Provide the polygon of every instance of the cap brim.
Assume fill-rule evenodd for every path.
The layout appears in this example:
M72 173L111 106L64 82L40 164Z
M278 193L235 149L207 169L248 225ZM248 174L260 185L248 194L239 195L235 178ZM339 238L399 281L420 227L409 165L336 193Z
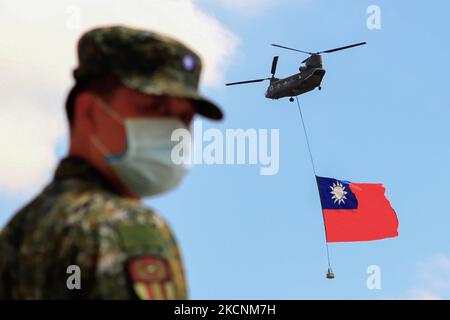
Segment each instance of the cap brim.
M197 113L203 116L213 120L219 120L223 119L223 113L219 107L210 101L202 97L201 97L197 99L191 99L194 103L195 108Z
M137 90L143 93L153 95L163 95L184 98L192 101L198 114L213 120L221 120L223 117L223 113L219 107L215 104L199 94L197 90L192 88L187 87L182 83L178 81L173 81L173 79L164 79L160 76L157 81L155 77L151 78L144 76L135 76L130 78L124 77L119 78L126 87Z

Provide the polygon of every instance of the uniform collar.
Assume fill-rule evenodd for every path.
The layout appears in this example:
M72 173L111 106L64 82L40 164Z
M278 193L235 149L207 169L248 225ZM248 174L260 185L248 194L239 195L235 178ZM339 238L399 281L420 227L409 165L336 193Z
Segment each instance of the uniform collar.
M55 181L61 180L74 179L82 181L86 184L93 185L112 191L115 191L106 179L97 169L84 159L77 157L69 156L61 160L55 172L54 179Z

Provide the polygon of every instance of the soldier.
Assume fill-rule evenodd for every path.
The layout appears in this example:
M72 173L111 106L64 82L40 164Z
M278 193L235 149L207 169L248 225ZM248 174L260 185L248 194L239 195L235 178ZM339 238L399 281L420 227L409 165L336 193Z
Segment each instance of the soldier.
M33 200L15 215L0 234L0 299L129 299L133 298L152 299L187 299L188 295L178 246L166 222L157 214L140 203L139 199L169 191L178 185L186 173L186 166L171 161L171 150L176 142L171 141L171 133L178 128L189 128L193 117L196 113L215 120L223 118L221 110L199 94L197 90L201 67L199 56L179 42L157 33L120 26L113 26L94 29L84 34L78 44L79 65L74 72L75 84L67 98L66 109L70 126L70 146L68 156L60 162L52 182ZM72 270L79 271L81 284L71 283Z

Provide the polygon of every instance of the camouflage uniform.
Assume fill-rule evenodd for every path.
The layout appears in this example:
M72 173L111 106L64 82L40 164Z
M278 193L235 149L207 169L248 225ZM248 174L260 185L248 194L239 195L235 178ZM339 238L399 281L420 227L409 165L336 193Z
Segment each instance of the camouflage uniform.
M118 195L95 169L81 159L69 157L63 160L56 171L54 179L37 198L17 213L0 235L0 298L27 299L101 298L116 299L127 299L135 297L159 299L165 298L186 299L187 295L184 276L177 244L167 225L161 217L135 200L129 200ZM69 265L78 265L81 271L81 290L68 290L66 281L70 275L66 272ZM135 271L142 273L142 280L130 278ZM140 262L142 266L133 264L133 260Z
M168 226L161 217L135 200L127 199L118 194L93 166L79 158L69 157L62 160L52 181L41 194L16 214L0 234L0 298L17 299L66 299L71 298L94 299L127 299L132 298L155 299L184 299L188 297L183 269L177 244ZM152 32L137 30L119 26L95 29L85 34L80 40L78 47L79 65L74 74L78 88L86 80L112 74L126 86L147 94L183 97L192 100L198 113L213 119L223 118L220 109L200 95L197 90L201 67L200 59L195 53L177 41ZM68 272L68 266L79 266L81 273L81 290L69 289L67 283L73 272Z

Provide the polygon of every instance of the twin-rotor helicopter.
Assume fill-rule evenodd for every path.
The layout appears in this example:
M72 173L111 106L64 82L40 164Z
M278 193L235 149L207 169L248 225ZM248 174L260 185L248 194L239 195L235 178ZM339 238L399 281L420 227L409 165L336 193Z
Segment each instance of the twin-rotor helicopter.
M323 68L321 54L334 52L366 44L366 42L359 43L318 52L309 52L274 44L272 46L303 53L311 55L301 62L305 65L299 66L299 73L290 76L282 79L276 78L275 74L279 56L275 56L272 63L271 72L272 76L270 78L266 78L227 83L227 86L260 82L267 80L271 81L264 97L271 99L277 99L285 97L290 97L289 101L294 102L293 96L294 97L310 91L316 88L321 89L321 83L326 71Z

